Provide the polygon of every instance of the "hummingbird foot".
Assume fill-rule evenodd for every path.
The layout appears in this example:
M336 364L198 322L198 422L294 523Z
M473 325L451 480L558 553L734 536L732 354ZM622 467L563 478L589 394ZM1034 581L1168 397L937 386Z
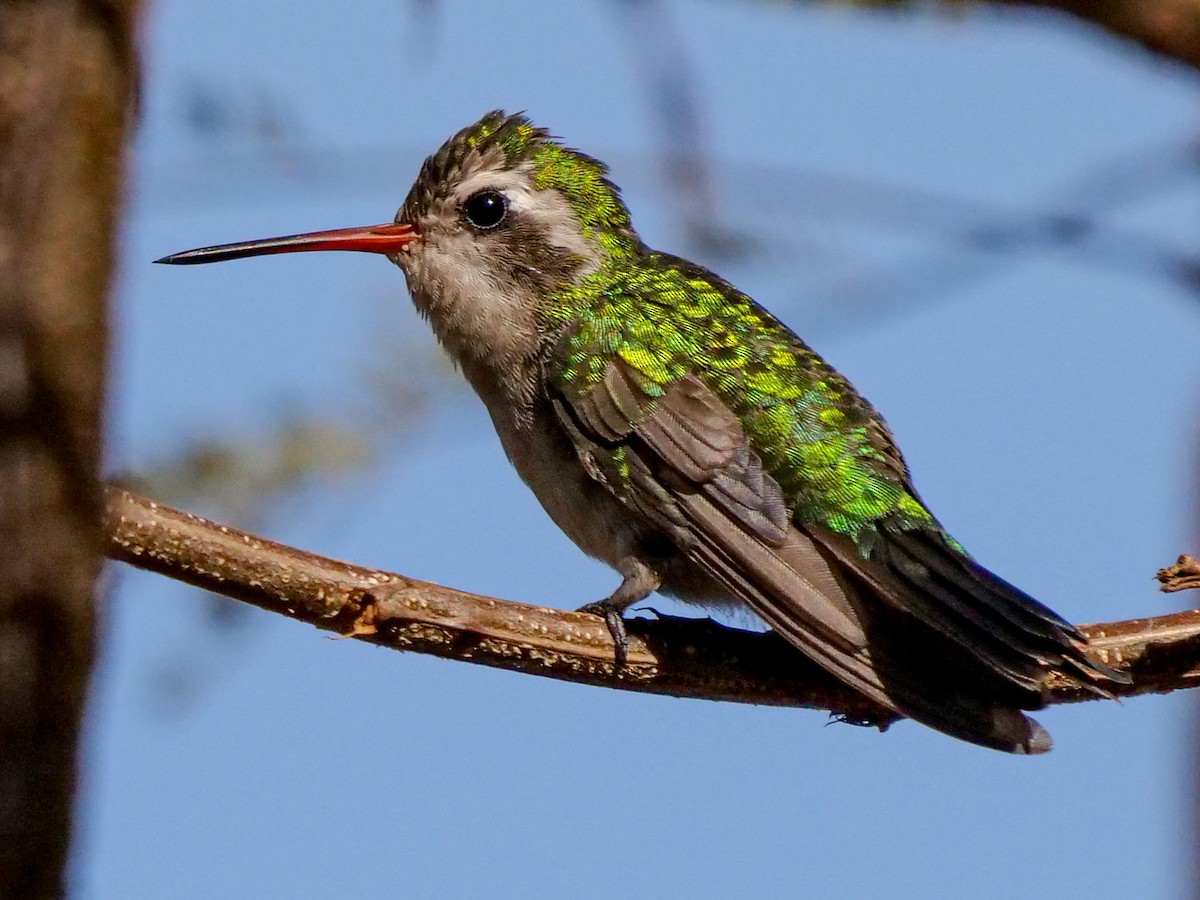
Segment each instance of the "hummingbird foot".
M602 617L614 642L614 669L618 673L626 666L628 655L628 638L623 616L624 611L630 606L646 598L661 585L661 575L637 557L622 561L618 568L624 578L616 590L607 599L587 604L577 610Z
M616 672L621 671L626 665L628 654L628 637L621 610L613 605L607 599L584 605L576 611L580 612L589 613L603 618L614 643L614 668Z
M876 728L881 732L885 732L900 716L893 714L887 714L871 715L830 712L827 725L836 724L845 724L860 727Z

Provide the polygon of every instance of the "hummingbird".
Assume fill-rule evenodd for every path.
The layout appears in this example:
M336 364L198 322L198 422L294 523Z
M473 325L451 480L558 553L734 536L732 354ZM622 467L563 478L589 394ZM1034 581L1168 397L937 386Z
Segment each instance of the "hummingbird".
M158 259L169 264L205 263L273 253L343 250L382 254L402 270L415 306L486 407L507 457L553 521L581 550L613 567L622 579L610 597L582 608L603 617L616 642L619 668L625 639L622 613L656 591L708 608L747 607L803 655L882 708L968 742L1020 755L1050 750L1051 735L1023 712L1046 705L1045 673L1054 669L1095 692L1129 677L1088 657L1083 633L1055 612L982 566L946 531L922 501L888 425L852 384L765 308L705 267L645 246L604 163L566 145L523 115L496 110L454 135L424 163L394 222L199 248Z

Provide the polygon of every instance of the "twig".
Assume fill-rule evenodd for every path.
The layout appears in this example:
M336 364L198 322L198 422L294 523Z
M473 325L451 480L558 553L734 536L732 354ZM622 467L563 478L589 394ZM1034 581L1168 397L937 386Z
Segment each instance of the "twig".
M374 644L598 686L674 696L828 710L854 721L889 722L890 716L839 684L775 635L730 628L705 619L665 618L629 621L629 664L619 672L614 670L612 639L599 617L480 596L395 574L335 561L254 536L110 487L107 492L106 530L108 556L328 630ZM1112 685L1114 696L1170 691L1200 685L1200 609L1158 617L1082 626L1096 659L1134 675L1132 685ZM1052 704L1096 699L1056 673L1046 675Z
M1101 27L1113 34L1135 41L1149 51L1185 64L1194 69L1200 69L1200 0L990 0L997 5L1034 6L1063 11L1079 19Z
M1082 22L1101 28L1114 35L1137 43L1150 52L1185 64L1193 69L1200 69L1200 0L980 0L996 7L1034 7L1067 14ZM913 0L836 0L851 5L889 9L926 6ZM958 9L978 5L965 0L940 0L943 7Z
M1156 577L1162 584L1161 590L1165 592L1173 592L1188 589L1195 589L1200 588L1200 562L1188 555L1181 555L1173 566L1161 569L1156 573Z

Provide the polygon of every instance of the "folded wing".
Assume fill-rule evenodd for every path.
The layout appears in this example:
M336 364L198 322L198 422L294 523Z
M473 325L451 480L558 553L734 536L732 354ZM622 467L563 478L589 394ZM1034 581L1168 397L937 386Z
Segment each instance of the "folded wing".
M882 529L868 559L849 539L821 527L795 525L778 483L767 473L734 412L694 373L648 391L636 371L620 359L611 363L598 383L582 396L554 398L558 414L588 469L628 506L659 527L686 556L760 616L774 630L827 671L878 704L965 740L1010 752L1037 753L1050 748L1049 734L1018 710L1043 706L1042 683L1046 665L1075 671L1083 678L1116 675L1090 661L1080 648L1082 640L1070 624L943 542L938 534Z

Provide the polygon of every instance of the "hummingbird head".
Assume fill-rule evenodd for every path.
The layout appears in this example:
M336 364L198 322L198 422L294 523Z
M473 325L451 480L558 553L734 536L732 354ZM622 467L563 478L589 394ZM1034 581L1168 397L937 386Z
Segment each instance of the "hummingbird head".
M478 350L477 340L495 343L502 332L520 331L529 337L537 327L537 310L560 290L631 253L640 245L616 186L607 180L607 169L600 161L563 146L521 114L507 115L497 109L455 135L426 160L395 221L412 227L417 237L391 257L405 273L414 302L456 356ZM456 337L467 341L464 347L453 347Z
M497 109L452 137L425 162L395 221L411 225L420 236L395 257L414 288L435 291L460 281L493 291L522 285L540 296L592 272L638 244L627 211L602 162L563 146L521 114L509 116Z
M392 224L342 229L203 248L166 257L158 262L182 264L209 262L263 254L323 250L354 250L384 254L404 271L416 308L430 320L437 335L474 383L480 367L496 369L536 352L541 336L539 309L560 291L635 254L641 246L617 187L608 180L605 164L562 144L522 114L508 115L496 109L452 137L426 161Z

